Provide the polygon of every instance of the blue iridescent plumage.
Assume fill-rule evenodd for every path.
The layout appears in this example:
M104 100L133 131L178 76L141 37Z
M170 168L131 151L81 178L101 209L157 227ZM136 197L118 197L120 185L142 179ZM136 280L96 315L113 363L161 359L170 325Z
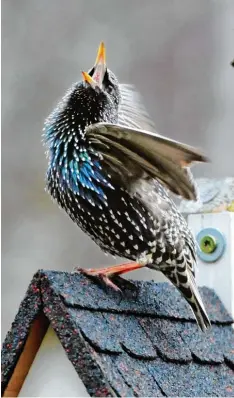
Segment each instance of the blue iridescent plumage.
M103 190L103 187L108 187L114 189L110 181L110 178L103 173L100 161L101 157L95 151L85 148L84 143L77 148L69 151L69 147L74 145L72 139L65 141L63 135L60 134L60 130L63 125L58 125L55 117L53 117L53 125L45 126L44 141L49 147L49 165L47 173L47 179L53 178L53 174L55 173L59 175L59 185L64 192L68 188L72 193L90 201L91 203L106 202L106 196ZM71 158L70 160L69 153L71 153Z

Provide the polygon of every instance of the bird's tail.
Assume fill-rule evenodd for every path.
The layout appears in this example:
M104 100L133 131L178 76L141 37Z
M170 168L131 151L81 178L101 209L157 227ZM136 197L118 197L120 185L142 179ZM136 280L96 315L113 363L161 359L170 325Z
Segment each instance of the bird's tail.
M187 279L186 283L179 283L179 284L175 282L174 278L172 279L168 274L167 276L171 281L177 288L184 297L190 306L195 316L198 325L202 331L205 331L211 326L209 318L206 311L200 294L193 275L191 271L187 268Z
M196 319L199 326L202 331L205 331L211 326L209 318L206 311L200 294L193 275L190 270L188 272L190 281L189 288L191 296L185 297L191 307Z

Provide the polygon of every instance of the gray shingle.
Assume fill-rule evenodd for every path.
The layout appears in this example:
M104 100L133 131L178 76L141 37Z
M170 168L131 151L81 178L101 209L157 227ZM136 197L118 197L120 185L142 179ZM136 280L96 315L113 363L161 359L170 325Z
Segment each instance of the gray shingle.
M121 346L117 335L113 329L111 329L103 314L97 311L93 312L85 310L80 310L78 311L70 307L69 312L76 328L77 327L80 328L86 339L96 348L101 351L112 353L120 353L123 351Z
M222 302L217 295L214 290L206 287L203 287L199 289L201 292L201 296L202 296L205 307L209 315L211 321L217 323L232 323L233 321L232 317L230 315L227 311Z
M184 342L191 351L194 356L199 360L204 363L222 363L224 360L224 347L222 341L218 335L216 330L220 331L223 327L218 327L215 325L209 330L205 334L198 330L195 324L189 323L185 323L187 324L179 325L180 329L180 334Z
M140 323L146 332L153 344L157 349L158 353L166 360L177 362L188 362L192 360L191 352L187 346L182 340L180 335L177 330L175 323L171 321L162 319L157 319L141 318Z
M108 325L112 330L118 337L124 349L131 355L140 358L145 358L152 359L157 357L157 354L154 348L144 331L138 322L137 318L133 315L117 314L104 313L104 318L108 321Z
M137 397L159 397L164 396L159 386L152 375L150 373L148 369L148 364L152 362L143 360L139 361L134 358L132 358L126 354L116 357L113 363L117 368L128 385L132 388L134 392Z
M233 392L233 375L230 374L230 370L224 370L224 366L215 366L209 365L207 366L196 363L192 363L179 365L179 364L163 362L161 359L148 364L149 371L152 374L166 396L193 397L216 396L234 396L230 393Z
M103 354L99 354L100 359L103 367L105 371L106 376L109 382L112 386L117 396L126 397L134 397L135 395L133 389L127 384L125 380L122 376L114 362L116 358L115 356Z

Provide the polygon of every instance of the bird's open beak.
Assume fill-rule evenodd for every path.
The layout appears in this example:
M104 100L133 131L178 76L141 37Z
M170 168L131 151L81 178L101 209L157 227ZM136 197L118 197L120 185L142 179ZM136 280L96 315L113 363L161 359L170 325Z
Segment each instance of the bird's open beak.
M93 88L97 87L97 86L101 88L106 70L107 69L106 64L106 53L105 46L103 42L102 41L99 47L97 56L95 64L93 68L93 72L92 77L87 73L82 71L83 79L90 84Z
M99 86L97 82L86 72L84 72L82 71L83 80L86 82L94 89Z

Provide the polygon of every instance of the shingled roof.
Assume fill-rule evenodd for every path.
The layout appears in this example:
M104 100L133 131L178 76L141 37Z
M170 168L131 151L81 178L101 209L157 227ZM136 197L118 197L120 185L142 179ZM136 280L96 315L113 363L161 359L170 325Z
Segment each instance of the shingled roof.
M212 329L207 333L200 332L188 305L175 288L166 283L135 282L138 289L138 295L129 290L125 291L125 297L121 299L119 294L113 291L104 290L83 275L51 271L39 271L34 277L3 345L2 354L2 394L7 386L22 352L34 320L43 312L57 334L69 358L91 396L191 396L233 396L234 341L232 323L232 319L213 290L201 287L201 292L212 323Z

